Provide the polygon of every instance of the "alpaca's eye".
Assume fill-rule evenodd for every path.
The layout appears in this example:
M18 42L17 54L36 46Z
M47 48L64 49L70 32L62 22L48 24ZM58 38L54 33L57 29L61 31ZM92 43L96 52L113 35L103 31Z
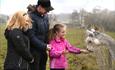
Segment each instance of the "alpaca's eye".
M89 37L93 37L93 34L89 34Z

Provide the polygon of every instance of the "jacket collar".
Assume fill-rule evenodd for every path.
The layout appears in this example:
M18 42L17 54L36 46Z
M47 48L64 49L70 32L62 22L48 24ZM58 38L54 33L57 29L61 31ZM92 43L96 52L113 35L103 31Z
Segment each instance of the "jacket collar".
M63 39L65 38L55 38L55 40L54 38L55 42L59 43L65 40Z
M36 9L35 13L36 15L42 17L42 18L46 15L41 15Z

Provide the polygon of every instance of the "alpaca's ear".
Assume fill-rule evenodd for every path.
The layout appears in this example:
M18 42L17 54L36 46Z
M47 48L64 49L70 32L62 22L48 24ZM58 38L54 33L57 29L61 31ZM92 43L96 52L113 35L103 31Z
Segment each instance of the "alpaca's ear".
M86 30L86 34L89 36L90 35L94 35L92 31L88 30Z
M105 32L105 30L103 26L100 26L99 31L101 32Z
M97 31L101 32L105 32L104 27L101 25L94 25L94 29Z

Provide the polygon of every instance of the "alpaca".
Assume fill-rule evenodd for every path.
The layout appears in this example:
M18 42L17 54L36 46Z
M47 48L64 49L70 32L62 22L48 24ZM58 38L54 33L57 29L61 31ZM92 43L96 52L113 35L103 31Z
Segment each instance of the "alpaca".
M115 40L108 35L104 33L99 32L94 29L90 29L92 30L86 30L86 37L85 41L87 46L87 49L92 52L93 52L96 57L96 60L100 70L112 70L112 59L115 59Z

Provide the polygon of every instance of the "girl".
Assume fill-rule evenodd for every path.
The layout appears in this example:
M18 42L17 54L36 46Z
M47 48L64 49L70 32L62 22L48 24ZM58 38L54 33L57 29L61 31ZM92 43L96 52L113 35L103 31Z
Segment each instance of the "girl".
M86 53L89 51L86 50L73 47L65 38L64 35L65 37L66 31L66 26L65 26L61 24L55 24L57 25L53 25L55 26L51 29L49 37L49 42L51 46L52 46L50 52L49 50L50 64L50 70L65 70L65 69L67 66L67 61L65 55L67 52L78 54L82 52Z
M33 63L34 61L34 59L29 50L29 41L28 37L23 33L32 27L31 20L28 15L27 13L26 15L26 13L22 11L19 11L17 12L12 16L7 25L7 27L5 31L5 36L7 40L7 44L8 48L7 49L7 53L4 64L4 70L28 70L28 63Z

